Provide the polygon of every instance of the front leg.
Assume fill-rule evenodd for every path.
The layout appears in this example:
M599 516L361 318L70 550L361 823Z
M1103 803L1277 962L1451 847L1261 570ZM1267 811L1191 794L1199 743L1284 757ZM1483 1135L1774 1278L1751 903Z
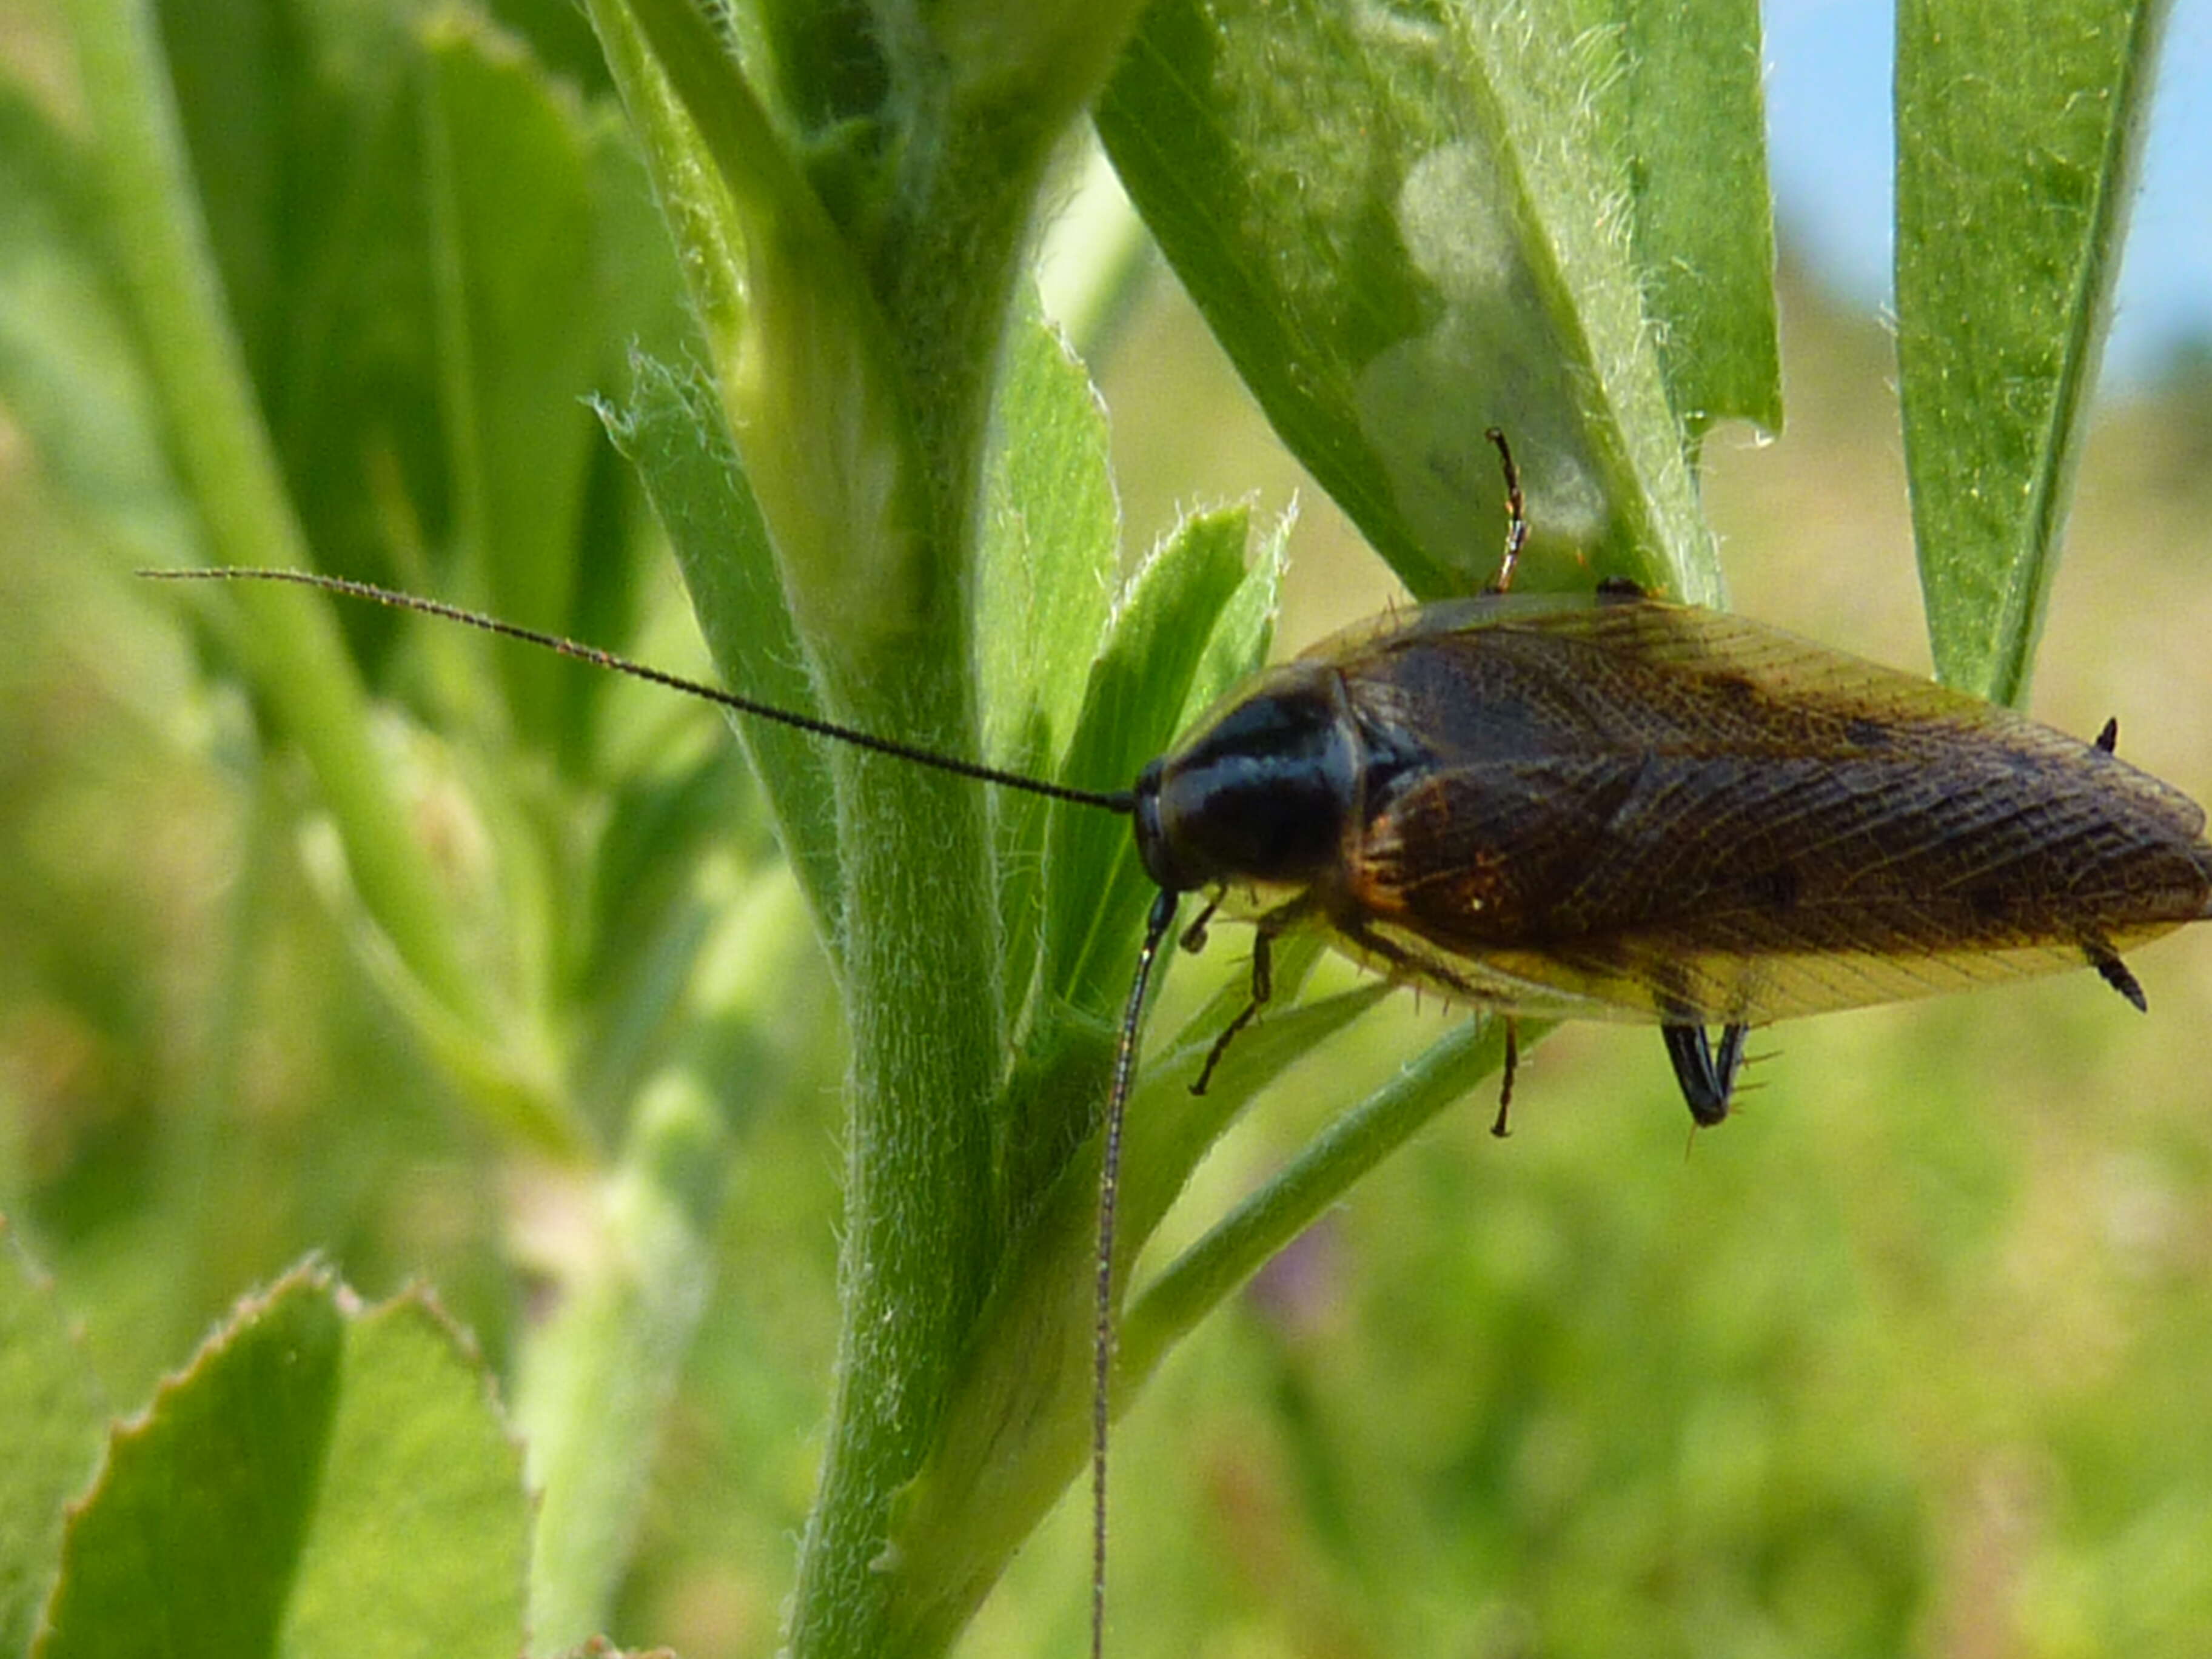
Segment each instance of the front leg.
M1223 1029L1211 1048L1200 1073L1189 1088L1194 1097L1206 1093L1212 1076L1231 1042L1257 1015L1261 1006L1272 995L1272 945L1270 936L1263 931L1255 935L1249 998L1245 1006Z
M1199 1075L1189 1088L1194 1097L1205 1094L1216 1068L1233 1039L1253 1021L1272 994L1272 939L1312 913L1311 899L1303 896L1256 918L1249 997L1247 1005L1226 1025L1212 1044ZM1202 944L1203 934L1196 925L1192 931ZM1212 913L1212 905L1200 917L1200 925Z
M1694 1121L1701 1127L1714 1127L1727 1118L1735 1079L1742 1062L1744 1045L1750 1027L1738 1023L1725 1025L1717 1056L1702 1023L1662 1024L1662 1035L1678 1082Z

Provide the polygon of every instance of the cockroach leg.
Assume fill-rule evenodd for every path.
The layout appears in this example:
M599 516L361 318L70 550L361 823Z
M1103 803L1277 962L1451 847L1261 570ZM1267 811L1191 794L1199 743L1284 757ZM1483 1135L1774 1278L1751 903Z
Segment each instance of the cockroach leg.
M1180 946L1186 952L1194 954L1203 951L1208 937L1208 926L1221 902L1223 896L1217 894L1207 901L1178 939Z
M2139 983L2122 960L2109 945L2100 939L2091 939L2084 942L2084 952L2089 963L2109 985L2140 1012L2148 1012L2147 998Z
M1492 594L1503 594L1510 590L1519 557L1528 538L1528 529L1520 474L1503 430L1492 426L1484 434L1498 452L1504 476L1508 532L1498 574L1486 591Z
M1205 1094L1216 1068L1233 1039L1255 1018L1272 994L1272 933L1267 924L1268 918L1262 918L1255 934L1249 1001L1224 1028L1212 1044L1199 1076L1189 1087L1194 1097Z
M1501 1088L1497 1114L1491 1128L1492 1137L1502 1139L1510 1136L1509 1114L1519 1057L1516 1018L1509 1014L1501 1016L1504 1026L1504 1051L1501 1072Z
M1715 1127L1727 1117L1749 1026L1735 1023L1725 1026L1717 1056L1703 1024L1662 1024L1662 1035L1679 1084L1695 1123L1701 1127Z

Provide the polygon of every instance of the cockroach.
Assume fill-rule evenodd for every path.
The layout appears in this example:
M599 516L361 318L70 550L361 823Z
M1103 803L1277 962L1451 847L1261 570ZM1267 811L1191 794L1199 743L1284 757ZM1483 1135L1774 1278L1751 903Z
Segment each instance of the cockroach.
M1186 892L1211 896L1183 942L1195 950L1217 904L1237 896L1256 928L1249 1002L1220 1033L1194 1089L1269 999L1273 941L1305 926L1380 973L1504 1017L1507 1039L1497 1133L1511 1096L1519 1017L1597 1019L1656 1025L1696 1126L1726 1118L1749 1030L1775 1021L2087 966L2140 1011L2148 1001L2120 951L2212 912L2212 853L2200 807L2116 757L2117 723L2085 744L2007 709L1734 616L1666 602L1619 581L1571 597L1508 592L1527 522L1510 450L1492 430L1506 476L1510 531L1498 580L1481 596L1428 605L1346 631L1238 688L1124 790L1070 787L945 756L672 676L591 647L431 600L315 573L217 568L151 576L289 581L461 623L702 698L741 714L1000 787L1130 817L1142 866L1157 887L1124 1009L1104 1121L1096 1265L1092 1652L1103 1649L1109 1372L1113 1338L1112 1251L1121 1133L1147 985Z

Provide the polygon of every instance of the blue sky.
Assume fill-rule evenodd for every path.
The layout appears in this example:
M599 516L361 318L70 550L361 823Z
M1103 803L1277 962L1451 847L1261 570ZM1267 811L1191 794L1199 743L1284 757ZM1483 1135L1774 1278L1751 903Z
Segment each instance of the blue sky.
M1890 73L1894 11L1887 0L1765 0L1771 169L1782 234L1848 299L1877 307L1886 305L1890 287L1892 169ZM2168 31L2106 362L2107 383L2156 379L2161 362L2180 339L2212 340L2212 0L2174 0Z

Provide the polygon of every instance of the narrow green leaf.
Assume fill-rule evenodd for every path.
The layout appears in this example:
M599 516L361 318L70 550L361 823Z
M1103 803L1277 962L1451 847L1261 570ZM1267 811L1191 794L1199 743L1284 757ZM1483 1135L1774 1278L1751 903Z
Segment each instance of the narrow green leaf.
M306 1267L245 1304L183 1371L163 1384L143 1417L113 1432L96 1486L70 1519L40 1654L43 1659L191 1659L329 1654L510 1659L523 1638L523 1577L529 1510L516 1449L499 1420L481 1364L421 1297L409 1297L363 1313L324 1270Z
M25 1652L58 1556L66 1501L85 1486L99 1459L101 1418L96 1389L86 1356L72 1338L51 1285L34 1271L0 1217L0 1424L4 1424L5 1455L0 1455L0 1654Z
M994 438L986 485L986 534L981 550L977 611L985 753L996 765L1043 768L1064 748L1083 704L1083 682L1068 669L1095 656L1108 618L1118 556L1119 509L1109 468L1107 415L1083 364L1037 310L1032 292L1013 331L994 419Z
M1898 9L1896 66L1898 359L1905 439L1922 580L1936 669L1945 682L2010 704L2025 697L2057 556L2139 165L2165 0L2086 0L2063 7L1908 0Z
M1757 0L1619 0L1613 9L1625 41L1624 75L1598 93L1627 159L1636 251L1655 339L1676 414L1694 438L1721 418L1742 418L1777 434L1783 422L1776 294L1774 234L1765 156L1760 29Z
M1208 711L1260 669L1272 647L1280 605L1281 584L1287 567L1289 537L1297 520L1294 510L1279 515L1263 532L1249 569L1213 625L1205 653L1192 678L1172 737L1192 728Z
M1304 1003L1291 1000L1322 949L1317 936L1280 951L1277 991L1281 1006L1271 1006L1241 1031L1224 1055L1204 1096L1191 1093L1228 1018L1243 1009L1249 987L1241 975L1229 988L1224 1014L1188 1042L1151 1057L1144 1085L1132 1102L1121 1184L1121 1231L1116 1242L1117 1268L1125 1286L1140 1253L1206 1154L1256 1097L1294 1064L1387 997L1392 988L1380 981Z
M589 112L588 156L598 234L594 250L600 302L596 313L601 332L598 350L605 368L620 370L636 355L672 362L700 351L699 337L665 222L658 210L651 177L618 109L608 103L593 106Z
M690 589L703 635L729 689L796 712L816 714L818 702L777 574L768 532L723 421L720 398L702 369L672 368L643 356L634 359L632 398L622 410L599 410L611 439L641 476ZM820 740L765 722L734 718L732 725L769 797L781 842L832 951L841 935L842 878L835 836L836 811L829 768Z
M1119 511L1109 470L1106 416L1083 365L1036 310L1032 295L1016 326L994 414L994 437L987 483L976 629L985 755L996 765L1033 776L1050 775L1068 742L1083 707L1084 679L1072 669L1095 658L1104 634L1118 559ZM1001 915L1006 922L1003 976L1010 1006L1018 1008L1034 975L1042 935L1042 849L1050 807L1041 797L1003 790L994 797Z
M1125 788L1176 733L1218 618L1243 582L1249 514L1241 507L1188 518L1153 554L1123 597L1104 651L1092 666L1081 717L1069 747L1063 776L1080 787ZM1049 852L1044 968L1045 993L1103 1021L1121 1006L1148 882L1135 858L1127 821L1096 810L1056 805Z
M1099 109L1098 125L1131 195L1279 432L1420 599L1472 590L1496 569L1502 485L1482 433L1494 424L1512 437L1528 489L1534 537L1524 581L1587 586L1590 572L1625 574L1709 603L1722 592L1716 554L1701 518L1633 239L1625 132L1606 125L1613 102L1593 95L1625 73L1621 33L1556 7L1418 5L1382 12L1320 0L1165 0L1150 9Z
M466 594L513 623L557 631L568 626L578 576L574 568L592 419L583 400L592 390L600 342L590 323L595 295L592 197L580 114L512 40L464 13L447 12L425 28L427 165L433 214L430 260L437 278L444 416ZM548 653L501 651L495 659L514 720L543 739L553 736L562 669Z
M160 24L197 191L231 316L295 506L320 568L422 586L418 541L442 542L448 496L437 384L438 346L422 154L422 52L411 7L269 5L257 0L162 4ZM357 617L349 626L357 645L388 632L383 623Z
M395 7L295 9L275 30L270 92L282 109L272 222L258 228L273 248L264 288L230 296L253 355L262 405L319 568L424 586L430 550L448 544L453 504L440 375L441 340L425 143L423 49L414 20ZM257 7L223 5L204 22L196 6L168 6L165 23L190 13L210 56L227 50L231 13ZM354 616L348 627L356 644L376 640L387 620ZM225 191L194 147L200 179L214 198Z
M1082 929L1091 979L1070 1018L1066 959L1054 956L1040 977L1038 1013L1007 1090L1004 1195L1015 1226L1023 1224L1064 1175L1069 1159L1096 1126L1104 1102L1115 1025L1133 960L1138 920L1151 886L1139 863L1128 823L1094 810L1068 807L1048 814L1054 840L1046 866L1047 942L1059 948L1077 945L1068 928ZM1224 599L1221 586L1233 577L1231 556L1244 538L1243 514L1224 515L1218 534L1155 557L1183 562L1142 572L1124 600L1106 656L1093 669L1083 717L1064 775L1075 782L1118 765L1128 781L1230 686L1249 676L1265 654L1273 630L1289 520L1279 520L1264 538L1261 556ZM1193 663L1190 645L1202 636L1205 647Z
M682 988L709 934L715 909L702 891L702 863L726 848L749 864L769 853L769 829L744 756L718 720L707 732L707 748L678 769L659 768L626 780L613 791L593 860L586 930L592 950L576 969L573 993L590 1010L592 1024L571 1070L580 1098L613 1101L633 1100L687 1017Z

